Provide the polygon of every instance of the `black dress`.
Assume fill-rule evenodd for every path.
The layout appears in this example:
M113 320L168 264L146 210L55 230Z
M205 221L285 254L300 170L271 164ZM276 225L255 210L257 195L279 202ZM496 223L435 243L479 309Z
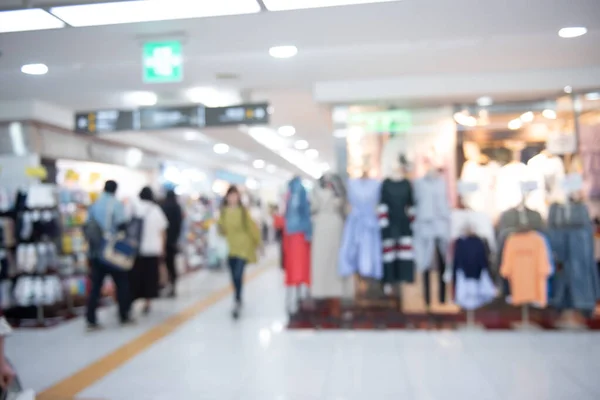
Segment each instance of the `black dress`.
M159 297L159 256L137 256L133 268L129 271L130 282L131 300L142 299L153 299Z
M379 209L379 219L381 227L383 259L383 283L414 282L415 276L414 257L412 237L411 221L407 212L414 204L412 185L407 179L396 181L387 178L381 185L381 197Z

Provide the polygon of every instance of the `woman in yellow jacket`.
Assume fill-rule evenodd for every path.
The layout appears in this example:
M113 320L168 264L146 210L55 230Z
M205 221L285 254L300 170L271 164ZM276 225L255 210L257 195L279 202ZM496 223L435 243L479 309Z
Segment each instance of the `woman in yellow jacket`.
M242 291L244 268L247 263L255 263L257 260L257 252L261 245L260 231L251 217L248 211L241 202L240 194L238 190L235 186L231 186L228 190L221 208L218 225L221 233L225 236L229 249L228 262L235 291L235 304L233 312L233 318L238 319L241 310L242 300Z

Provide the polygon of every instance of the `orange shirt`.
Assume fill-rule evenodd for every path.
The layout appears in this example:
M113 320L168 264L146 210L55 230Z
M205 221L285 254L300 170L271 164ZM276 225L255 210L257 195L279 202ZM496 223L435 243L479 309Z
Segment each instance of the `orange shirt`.
M509 236L505 244L502 259L502 263L500 271L501 275L509 280L511 288L511 293L513 304L518 305L533 303L542 306L547 305L547 280L550 274L551 268L550 261L548 258L544 238L537 232L531 231L523 233L515 233Z

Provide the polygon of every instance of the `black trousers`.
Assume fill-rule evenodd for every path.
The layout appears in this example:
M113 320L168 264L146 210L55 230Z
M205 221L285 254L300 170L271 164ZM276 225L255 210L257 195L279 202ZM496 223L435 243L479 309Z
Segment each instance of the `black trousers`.
M436 243L435 250L437 262L439 268L438 273L439 277L438 278L439 301L442 303L446 303L446 286L443 277L446 268L444 256L440 252L438 243ZM430 270L424 271L424 296L426 305L429 306L431 303L431 281Z
M167 270L169 282L170 282L174 289L177 279L177 273L176 269L175 260L177 253L177 248L174 246L167 246L165 253L165 262Z
M234 287L235 295L235 299L238 303L242 301L242 295L243 279L245 266L247 262L246 260L238 257L229 257L228 262L230 269L232 281Z
M119 316L122 322L128 320L131 302L131 297L129 288L128 271L119 271L113 268L108 267L96 259L90 260L91 270L91 289L87 303L86 319L89 324L97 324L97 318L96 313L101 294L101 290L106 276L110 275L114 282L116 290L119 312Z

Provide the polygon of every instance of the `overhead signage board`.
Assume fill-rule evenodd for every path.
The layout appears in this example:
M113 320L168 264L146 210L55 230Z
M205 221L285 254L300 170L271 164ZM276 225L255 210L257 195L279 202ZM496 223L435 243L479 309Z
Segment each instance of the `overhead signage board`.
M368 132L373 133L398 133L407 131L408 129L412 127L412 116L410 112L405 110L391 110L387 111L368 112L356 113L350 114L349 121L350 125L360 126Z
M139 130L151 130L166 129L188 127L200 127L204 126L204 107L192 106L194 107L175 107L153 108L144 108L139 110Z
M75 130L77 133L90 134L106 133L110 132L134 130L134 111L108 110L101 110L91 112L77 113L75 117Z
M268 124L269 120L268 103L263 103L261 104L249 104L225 107L207 108L205 110L205 127L213 127L237 125L247 125Z
M183 79L183 59L181 42L177 41L163 41L159 42L148 42L143 45L143 81L147 83L160 83L181 82Z
M175 128L204 128L243 125L261 125L269 123L269 106L266 102L258 104L249 104L226 107L210 108L198 105L174 107L149 107L131 111L119 110L107 110L77 113L75 119L75 132L86 134L96 134L121 131L160 130Z

